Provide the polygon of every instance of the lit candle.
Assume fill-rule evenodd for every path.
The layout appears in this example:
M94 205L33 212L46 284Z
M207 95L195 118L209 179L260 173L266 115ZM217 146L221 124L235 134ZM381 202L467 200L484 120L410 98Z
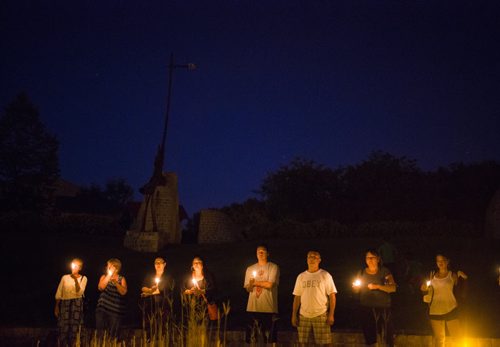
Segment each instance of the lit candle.
M356 279L353 283L353 286L358 287L362 286L361 285L361 281L360 279Z
M258 272L254 271L252 273L254 280L256 277L257 273Z
M192 278L192 282L195 287L198 288L198 283L195 278Z
M160 281L160 278L158 277L156 277L155 280L156 285L158 285Z
M108 276L111 276L113 274L112 270L108 269L107 274L108 272Z
M71 269L74 270L78 267L77 266L73 261L71 264Z
M426 282L428 288L431 284L431 281L429 280Z

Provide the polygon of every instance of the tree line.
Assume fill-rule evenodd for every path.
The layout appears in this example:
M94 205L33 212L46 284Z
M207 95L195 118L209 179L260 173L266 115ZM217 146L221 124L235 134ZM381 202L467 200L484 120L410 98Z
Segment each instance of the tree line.
M383 151L375 151L360 163L343 167L331 168L304 158L297 158L268 174L256 190L257 197L220 208L238 224L249 228L282 223L323 223L346 225L392 221L423 222L450 220L479 226L483 223L487 207L493 195L500 187L500 161L484 161L476 163L458 163L428 171L420 169L415 160L403 156L399 157ZM51 213L57 205L54 195L55 185L60 176L58 152L59 144L57 139L40 120L38 111L26 94L21 93L8 105L0 118L0 215L16 211L28 211L41 214ZM126 203L132 199L133 191L124 179L115 179L107 182L104 187L94 184L88 187L81 187L76 199L61 202L67 209L82 210L88 213L114 213L123 209ZM192 221L188 225L192 229L196 223Z
M59 159L58 153L59 143L56 136L49 131L41 121L37 107L33 104L25 93L20 93L5 109L0 118L0 222L18 226L16 219L23 224L38 225L43 217L50 219L61 212L108 215L113 214L121 216L125 206L133 198L133 189L124 179L120 178L109 179L103 187L95 183L88 186L79 186L75 196L68 197L55 195L60 178ZM124 220L119 220L124 227L130 221Z

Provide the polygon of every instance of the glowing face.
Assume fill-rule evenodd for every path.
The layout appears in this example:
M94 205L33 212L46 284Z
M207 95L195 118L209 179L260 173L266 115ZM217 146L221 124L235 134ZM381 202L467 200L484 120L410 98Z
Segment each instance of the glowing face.
M200 258L195 258L192 263L192 267L197 271L201 271L203 268L203 263Z
M445 257L441 255L437 255L439 256L436 256L436 263L437 267L441 270L447 270L449 262L449 260Z
M370 252L369 251L366 255L365 260L368 267L377 267L379 263L379 257L374 254L373 254Z
M71 264L71 267L72 273L77 273L81 270L82 266L81 262L77 261L79 260L74 259Z
M161 259L156 259L154 263L155 269L158 271L163 271L166 266L166 263Z
M268 257L268 253L267 250L263 247L258 247L256 253L257 259L260 261L267 261Z
M312 265L314 266L319 265L320 261L321 263L321 258L318 252L308 252L307 257L307 261L308 265Z
M109 276L113 275L115 271L115 267L110 263L108 263L107 268L107 273Z

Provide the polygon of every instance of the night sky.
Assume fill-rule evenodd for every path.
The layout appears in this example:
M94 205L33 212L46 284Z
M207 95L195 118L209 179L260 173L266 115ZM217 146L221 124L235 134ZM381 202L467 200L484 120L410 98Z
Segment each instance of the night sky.
M257 1L157 1L105 0L52 1L2 0L0 4L0 103L2 109L21 91L26 91L39 110L41 119L60 142L59 156L62 178L79 184L105 183L108 178L123 177L137 190L152 174L154 156L160 140L166 106L168 62L172 51L177 63L197 63L197 71L175 70L171 114L166 150L165 170L178 172L180 200L190 215L204 207L219 207L251 197L266 174L300 156L334 168L359 163L375 149L415 159L421 168L429 170L455 162L469 163L487 159L500 160L500 1L329 1L317 0Z

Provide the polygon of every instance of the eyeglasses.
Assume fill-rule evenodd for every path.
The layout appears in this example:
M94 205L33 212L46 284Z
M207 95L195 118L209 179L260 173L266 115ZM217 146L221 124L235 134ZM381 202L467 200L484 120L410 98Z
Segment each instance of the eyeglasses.
M367 256L366 259L376 259L379 257L373 256Z

